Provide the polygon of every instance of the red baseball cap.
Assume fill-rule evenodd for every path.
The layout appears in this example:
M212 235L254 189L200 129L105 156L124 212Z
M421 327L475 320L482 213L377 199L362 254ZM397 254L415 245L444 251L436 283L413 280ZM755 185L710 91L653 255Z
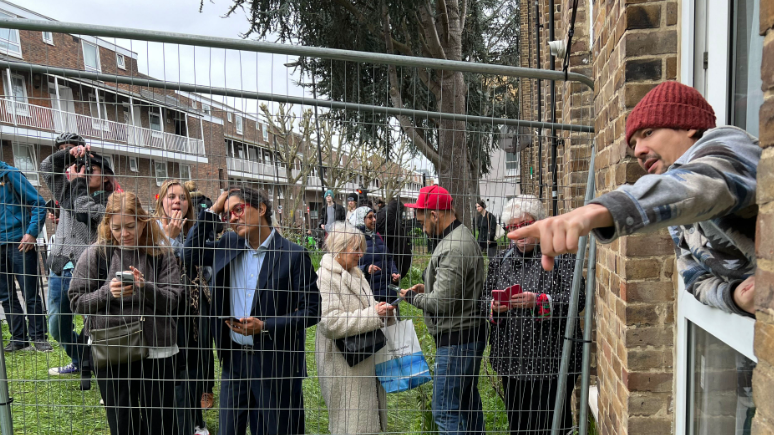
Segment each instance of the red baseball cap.
M453 198L447 190L440 186L436 185L421 187L417 202L412 204L405 204L406 207L410 208L428 210L451 210Z

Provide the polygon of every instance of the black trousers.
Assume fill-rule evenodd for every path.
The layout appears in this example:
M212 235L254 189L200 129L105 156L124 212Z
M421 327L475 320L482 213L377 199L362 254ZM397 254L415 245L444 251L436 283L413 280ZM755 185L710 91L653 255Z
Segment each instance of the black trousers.
M157 434L162 435L176 435L175 384L175 357L160 359L147 359L128 364L112 366L96 370L97 381L106 410L111 435Z
M550 435L554 412L554 407L558 384L557 378L538 380L512 378L503 376L502 380L505 394L505 401L510 433L515 434ZM573 373L567 377L568 385L564 403L561 429L560 433L567 433L572 426L572 419L571 400L573 388L578 375Z

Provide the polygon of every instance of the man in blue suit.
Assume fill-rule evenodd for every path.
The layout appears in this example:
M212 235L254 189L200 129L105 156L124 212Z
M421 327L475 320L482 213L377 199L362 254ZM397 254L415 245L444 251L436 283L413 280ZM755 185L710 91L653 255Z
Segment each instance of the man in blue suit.
M222 382L220 396L220 433L245 435L248 419L252 434L305 434L302 381L305 376L305 328L316 324L320 317L320 297L315 273L308 253L301 247L285 239L273 229L271 205L265 192L239 186L225 191L210 209L200 211L196 225L188 233L184 253L187 267L210 266L212 273L210 280L212 330L222 368ZM220 233L222 222L228 222L233 232L226 233L216 242L207 235Z

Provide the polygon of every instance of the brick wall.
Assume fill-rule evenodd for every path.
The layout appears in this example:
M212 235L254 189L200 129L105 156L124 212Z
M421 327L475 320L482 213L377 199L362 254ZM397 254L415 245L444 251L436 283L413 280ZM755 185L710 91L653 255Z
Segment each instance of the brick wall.
M624 238L609 245L599 245L597 272L597 330L599 393L599 428L601 434L664 434L673 431L673 340L675 306L674 302L675 286L673 282L674 258L672 242L664 229L658 233ZM643 173L635 161L627 155L624 129L626 116L643 95L661 81L675 78L677 46L676 2L650 2L643 4L623 0L607 2L596 1L594 7L593 76L595 80L594 102L596 117L597 158L595 171L598 194L610 191L623 184L635 182Z
M763 149L763 156L758 168L758 190L757 199L760 206L758 220L756 253L758 258L756 277L756 308L755 353L758 358L758 364L753 376L753 388L754 399L757 409L753 424L752 433L756 435L774 435L774 272L774 238L771 233L774 226L774 0L761 0L761 12L760 33L765 36L761 74L765 93L765 99L760 112L760 139Z

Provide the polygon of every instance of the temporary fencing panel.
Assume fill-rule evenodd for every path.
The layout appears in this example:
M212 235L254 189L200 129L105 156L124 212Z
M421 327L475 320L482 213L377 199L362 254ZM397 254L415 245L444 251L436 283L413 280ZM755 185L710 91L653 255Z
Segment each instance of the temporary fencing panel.
M483 432L567 433L585 424L589 370L594 268L584 273L585 237L577 254L558 257L553 272L542 271L538 240L509 241L503 234L548 216L572 210L594 196L592 106L558 101L559 123L539 122L535 92L553 82L579 84L579 102L590 94L591 79L572 73L64 23L0 19L1 28L19 29L23 57L1 59L0 139L5 163L2 191L0 289L5 317L0 365L0 420L4 433L203 433L268 433ZM335 341L391 327L393 317L411 322L433 381L383 390L373 356L350 368ZM41 30L69 43L27 50ZM25 252L22 237L37 224L37 248ZM98 337L107 337L123 349L95 346ZM506 291L512 306L500 308L494 300ZM453 105L443 99L462 95Z

